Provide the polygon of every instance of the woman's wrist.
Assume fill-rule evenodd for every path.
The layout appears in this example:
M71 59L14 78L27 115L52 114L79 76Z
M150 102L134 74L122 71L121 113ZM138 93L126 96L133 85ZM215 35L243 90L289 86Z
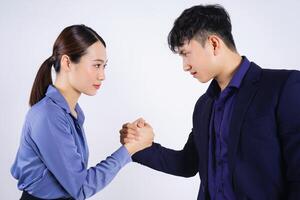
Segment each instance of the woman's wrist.
M136 154L136 148L134 147L135 146L129 143L125 143L127 144L124 144L124 147L127 149L128 153L132 156L135 152Z

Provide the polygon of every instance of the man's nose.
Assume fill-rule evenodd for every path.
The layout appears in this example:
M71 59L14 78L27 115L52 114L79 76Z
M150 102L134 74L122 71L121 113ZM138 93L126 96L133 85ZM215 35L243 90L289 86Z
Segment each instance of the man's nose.
M183 59L183 69L184 71L188 71L192 68L191 67L185 59Z

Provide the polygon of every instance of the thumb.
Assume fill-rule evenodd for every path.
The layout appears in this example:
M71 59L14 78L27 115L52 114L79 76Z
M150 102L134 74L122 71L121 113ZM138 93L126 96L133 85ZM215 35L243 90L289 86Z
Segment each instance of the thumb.
M145 121L138 121L137 126L139 128L141 128L145 126Z
M142 118L140 118L135 121L134 122L135 125L139 128L141 128L145 126L145 120Z

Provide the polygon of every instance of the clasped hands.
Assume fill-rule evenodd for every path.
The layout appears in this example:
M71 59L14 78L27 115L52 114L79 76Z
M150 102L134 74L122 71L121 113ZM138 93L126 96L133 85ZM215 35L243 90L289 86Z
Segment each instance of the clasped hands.
M154 138L154 135L152 127L145 120L141 118L140 118L135 121L131 123L127 123L123 125L121 130L119 131L120 133L120 142L127 148L128 152L132 155L137 152L151 146L153 142Z

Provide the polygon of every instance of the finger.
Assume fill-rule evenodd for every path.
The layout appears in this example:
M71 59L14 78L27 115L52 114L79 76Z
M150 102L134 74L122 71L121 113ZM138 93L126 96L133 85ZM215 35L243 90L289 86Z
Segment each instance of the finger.
M136 125L136 126L140 125L141 127L144 123L146 121L142 118L139 118L132 123Z
M137 138L139 135L140 134L136 131L130 130L132 129L125 130L121 129L123 130L120 130L120 137L125 138Z
M136 129L128 129L124 128L120 130L119 133L122 134L138 134L138 130Z
M136 124L132 123L127 123L123 125L122 128L125 129L136 129Z
M123 138L131 139L135 139L135 140L139 137L137 135L131 134L127 134L126 137Z
M126 129L122 129L119 131L120 135L126 135L127 134L127 130Z
M124 144L136 142L135 141L134 139L128 139L126 138L122 141L124 141Z
M135 135L135 136L139 135L139 134L138 130L128 129L127 131L126 129L126 134L128 134Z
M128 129L137 130L137 125L133 123L129 123L129 125L128 123L126 128Z
M123 124L122 128L125 129L131 128L132 129L136 128L136 125L133 123L129 123L129 122L125 124Z
M146 121L141 117L139 118L132 123L136 123L140 121Z
M152 129L151 125L149 123L145 122L145 127L148 127Z
M137 141L138 140L136 136L132 135L125 135L127 136L122 135L120 138L120 143L123 144L130 142Z

